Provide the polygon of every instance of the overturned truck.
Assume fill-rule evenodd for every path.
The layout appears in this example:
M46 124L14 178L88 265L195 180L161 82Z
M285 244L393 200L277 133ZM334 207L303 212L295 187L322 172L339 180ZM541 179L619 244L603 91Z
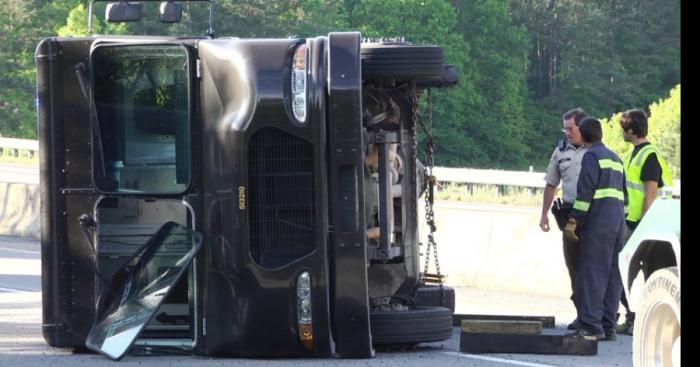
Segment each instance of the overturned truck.
M356 31L311 38L253 39L202 37L97 36L43 39L36 51L42 206L41 215L43 334L50 346L88 348L117 360L127 353L190 353L215 356L311 356L372 357L376 345L431 342L451 338L454 295L448 287L426 285L419 267L418 198L429 184L417 156L418 102L430 88L450 87L457 82L455 70L445 63L441 47L400 42L364 42ZM108 6L107 18L133 17L132 1ZM165 17L173 17L172 2L167 2Z

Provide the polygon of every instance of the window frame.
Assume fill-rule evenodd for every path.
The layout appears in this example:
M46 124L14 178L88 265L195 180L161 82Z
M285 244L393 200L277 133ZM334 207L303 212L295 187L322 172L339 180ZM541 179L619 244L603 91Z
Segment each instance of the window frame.
M190 190L194 180L193 162L194 156L193 138L194 114L193 97L195 82L195 75L196 59L191 48L182 43L159 40L147 41L140 40L136 41L122 41L108 40L94 42L90 49L89 60L90 85L89 90L91 142L91 167L92 171L91 178L93 188L100 193L112 195L150 196L160 197L165 196L181 195ZM98 184L99 178L103 178L101 172L105 164L104 150L102 148L102 138L100 122L97 110L97 102L95 90L96 77L95 58L96 53L107 48L136 47L153 47L160 46L176 47L182 49L187 58L187 89L186 93L187 99L187 119L186 124L187 128L186 139L188 147L187 181L181 190L164 191L137 190L122 188L115 190L108 190Z

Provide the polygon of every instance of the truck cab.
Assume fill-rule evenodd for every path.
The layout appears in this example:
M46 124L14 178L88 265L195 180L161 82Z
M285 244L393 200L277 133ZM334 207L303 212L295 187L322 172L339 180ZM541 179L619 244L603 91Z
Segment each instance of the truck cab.
M418 344L452 337L451 308L417 302L423 282L419 267L418 200L427 180L418 157L419 101L429 89L449 87L457 83L455 70L444 62L442 47L404 42L363 40L360 32L335 32L313 38L248 39L225 37L112 36L53 37L42 40L36 48L38 116L42 202L41 215L43 334L50 346L91 349L117 360L130 353L183 352L212 356L310 356L371 357L377 344ZM135 1L108 5L107 17L135 18ZM176 19L167 1L166 19Z

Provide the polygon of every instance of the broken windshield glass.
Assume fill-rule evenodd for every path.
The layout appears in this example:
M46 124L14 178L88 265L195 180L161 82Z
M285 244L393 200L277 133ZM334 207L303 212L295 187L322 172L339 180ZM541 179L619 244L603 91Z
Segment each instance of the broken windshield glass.
M118 270L112 278L109 286L103 289L99 298L95 323L86 340L87 347L112 359L117 360L123 357L170 292L174 285L184 273L201 246L203 239L202 234L173 222L167 222L138 250L127 264Z

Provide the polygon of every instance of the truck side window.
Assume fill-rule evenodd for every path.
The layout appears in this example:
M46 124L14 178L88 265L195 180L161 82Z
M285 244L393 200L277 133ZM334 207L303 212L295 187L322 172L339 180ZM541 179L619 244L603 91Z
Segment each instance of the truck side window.
M102 160L95 164L95 182L101 190L112 192L176 193L186 190L190 178L189 103L189 68L187 50L180 45L109 45L95 48L92 57L92 65L94 72L94 104L96 108L100 139L96 144L95 160Z

